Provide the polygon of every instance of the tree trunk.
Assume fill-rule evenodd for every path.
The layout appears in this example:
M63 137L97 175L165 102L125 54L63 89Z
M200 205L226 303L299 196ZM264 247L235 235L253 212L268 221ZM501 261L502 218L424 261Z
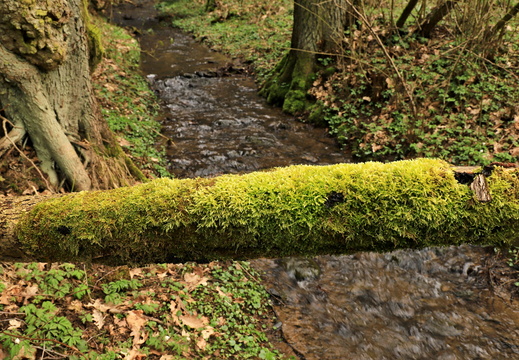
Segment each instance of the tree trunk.
M214 11L217 7L216 0L206 0L205 10L206 12L210 12Z
M481 46L486 56L488 53L492 53L496 48L496 42L502 35L503 30L506 24L516 16L519 12L519 3L516 3L503 18L496 23L493 27L489 29L485 32Z
M429 38L432 31L439 22L453 9L456 4L458 0L447 0L432 10L425 20L421 23L419 27L418 34L426 38Z
M416 6L418 2L418 0L409 0L408 4L407 5L404 9L401 15L397 21L396 26L399 29L403 27L408 18L412 11Z
M104 191L82 192L48 200L36 205L26 199L0 198L0 230L4 232L0 242L0 259L29 259L37 261L95 261L113 264L264 257L340 253L371 250L387 251L399 248L416 248L467 243L497 246L514 244L519 225L519 171L500 168L486 169L480 174L457 172L448 164L439 160L421 159L388 163L342 164L326 166L296 166L242 175L227 175L209 179L161 179L137 186Z
M125 164L126 159L101 116L92 91L89 58L89 24L85 21L88 17L85 0L51 0L44 2L20 2L16 0L0 0L0 12L4 17L0 26L0 106L5 116L15 128L27 133L41 163L40 167L48 176L51 183L57 188L62 181L66 179L71 190L88 190L92 188L108 188L129 183L130 176ZM10 142L3 138L0 143L9 146Z
M316 69L318 56L325 57L332 57L340 52L341 45L345 30L351 21L348 11L349 7L347 0L336 0L324 2L316 0L295 0L294 5L294 21L290 51L279 64L271 77L260 90L260 94L266 97L269 103L275 104L283 107L283 110L289 113L296 113L304 111L306 106L306 93L312 83L312 75Z

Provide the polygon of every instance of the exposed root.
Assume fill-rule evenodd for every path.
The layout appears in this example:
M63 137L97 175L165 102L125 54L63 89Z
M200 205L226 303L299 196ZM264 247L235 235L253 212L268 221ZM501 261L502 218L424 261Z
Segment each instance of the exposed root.
M17 137L11 138L11 133L16 129L20 129L20 126L16 127L6 118L0 115L0 119L2 120L2 124L5 135L0 141L0 145L5 140L9 142L11 146L15 148L21 156L31 163L31 164L35 169L45 184L47 189L52 193L54 193L54 190L52 186L48 181L39 168L33 161L26 156L23 152L16 144L16 142L21 140L25 135L25 128L23 127L17 132L23 132L22 136L18 135ZM8 133L6 124L9 123L13 126L13 130ZM4 154L7 150L0 152L0 156ZM16 133L13 135L17 135Z
M0 139L0 158L14 145L12 144L21 141L25 137L26 133L25 127L23 125L14 125L6 119L2 117L3 121L3 130L6 135ZM12 130L7 134L6 124L7 122L13 126Z

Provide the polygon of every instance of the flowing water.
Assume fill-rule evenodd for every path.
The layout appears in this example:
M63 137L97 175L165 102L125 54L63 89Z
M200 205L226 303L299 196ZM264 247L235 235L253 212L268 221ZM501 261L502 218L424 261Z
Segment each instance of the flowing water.
M252 261L253 266L264 273L265 283L274 300L274 307L279 319L279 332L301 359L513 359L519 359L519 314L516 301L501 298L494 293L484 271L490 251L477 247L462 246L448 248L405 251L381 254L363 253L346 256L322 256L311 259L261 259ZM254 81L237 71L221 71L240 68L233 61L198 44L189 36L158 21L150 0L143 0L115 8L112 14L116 23L141 29L140 43L147 54L142 58L142 69L164 104L166 115L162 131L175 142L166 149L171 171L178 177L211 176L223 173L234 173L294 164L326 164L350 161L322 129L316 129L300 123L268 105L257 96Z
M143 1L141 6L136 8L129 5L118 7L113 14L116 23L141 29L140 43L145 53L141 66L152 86L164 103L166 118L163 124L163 134L172 140L173 144L167 144L168 170L178 177L212 176L224 173L239 173L294 164L330 164L350 161L350 157L339 149L335 141L325 131L299 122L279 109L267 105L264 99L257 95L257 88L253 79L244 75L232 60L195 42L192 36L167 26L157 20L150 1Z
M489 253L484 248L462 246L408 251L398 251L383 254L363 253L347 256L321 256L314 259L252 260L253 266L264 273L267 288L273 296L275 309L285 338L297 354L306 360L365 359L519 359L519 316L517 301L513 303L496 296L489 288L484 269Z

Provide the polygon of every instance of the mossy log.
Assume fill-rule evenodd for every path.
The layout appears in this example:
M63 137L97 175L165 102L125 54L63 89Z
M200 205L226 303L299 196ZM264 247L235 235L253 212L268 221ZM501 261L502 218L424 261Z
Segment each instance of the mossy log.
M257 257L351 252L367 250L384 251L399 248L417 248L465 243L498 246L512 244L519 229L519 184L517 171L497 167L485 177L492 200L479 201L467 181L460 181L452 166L440 160L421 159L384 164L376 162L322 166L294 166L249 174L178 180L160 179L137 186L104 191L80 192L38 203L10 228L22 253L41 261L98 261L114 264Z

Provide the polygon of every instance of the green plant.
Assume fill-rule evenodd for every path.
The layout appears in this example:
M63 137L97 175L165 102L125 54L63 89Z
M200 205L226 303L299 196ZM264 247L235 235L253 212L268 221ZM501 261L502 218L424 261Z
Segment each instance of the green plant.
M45 295L56 297L63 297L67 295L73 295L79 299L90 293L89 285L83 281L87 274L82 270L76 268L74 264L65 263L47 270L41 270L38 263L32 263L24 264L20 263L15 265L18 275L22 277L27 281L34 281L38 286L41 292Z
M269 304L268 295L265 290L255 279L260 276L245 262L236 262L225 268L215 266L210 273L214 280L210 285L199 286L191 293L196 302L190 304L189 309L209 318L210 325L216 329L221 335L216 338L211 338L210 348L219 350L221 358L233 358L238 352L242 358L274 359L280 353L266 346L267 340L258 320L267 316Z
M513 267L519 264L519 248L515 247L508 250L509 257L507 261L507 264L511 267Z
M105 295L105 301L108 303L118 304L122 301L122 297L121 293L125 292L129 290L135 290L142 286L142 285L138 280L134 279L130 280L122 279L106 284L102 284L101 286Z
M134 157L140 159L139 166L144 169L153 169L160 177L171 177L166 168L166 162L164 156L164 150L157 149L156 142L161 126L157 120L160 108L156 97L139 71L140 57L140 48L138 42L126 30L110 24L105 20L95 17L94 22L103 34L102 40L106 49L105 57L109 60L109 66L102 62L99 66L100 68L94 77L94 88L101 107L102 113L111 130L126 140L121 142L121 146Z

